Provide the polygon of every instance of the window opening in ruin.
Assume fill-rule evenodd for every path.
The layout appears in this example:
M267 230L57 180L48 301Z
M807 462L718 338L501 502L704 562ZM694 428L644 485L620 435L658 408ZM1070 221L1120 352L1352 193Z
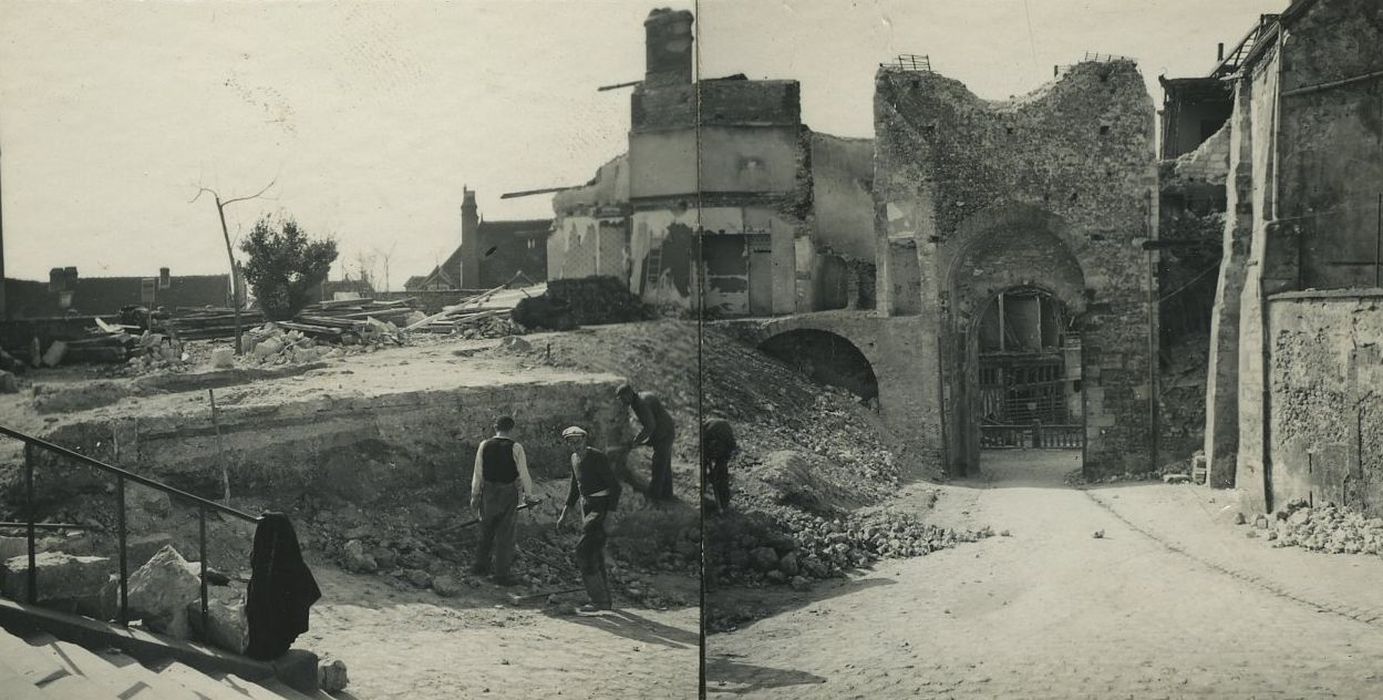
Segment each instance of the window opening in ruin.
M1080 339L1063 304L1043 290L1025 288L1007 290L992 299L978 323L978 367L977 406L982 448L1026 447L1079 449L1083 442L1080 376Z

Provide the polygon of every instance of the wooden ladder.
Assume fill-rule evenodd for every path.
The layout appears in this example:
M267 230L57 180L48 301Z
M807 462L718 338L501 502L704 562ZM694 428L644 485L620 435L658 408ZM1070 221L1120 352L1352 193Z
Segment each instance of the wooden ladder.
M661 275L662 268L661 259L661 246L655 248L651 248L646 262L645 275L645 290L652 290L656 285Z

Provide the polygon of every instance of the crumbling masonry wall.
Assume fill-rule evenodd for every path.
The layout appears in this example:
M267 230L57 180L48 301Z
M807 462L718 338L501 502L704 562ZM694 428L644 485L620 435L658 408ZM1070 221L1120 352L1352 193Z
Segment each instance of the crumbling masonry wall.
M1156 164L1153 145L1154 109L1138 70L1132 62L1079 63L1060 79L1018 100L995 104L978 98L958 82L932 73L881 70L876 79L875 189L877 250L890 252L879 260L878 305L887 315L916 315L938 332L913 353L917 373L934 381L924 400L920 428L932 444L945 446L947 467L960 474L976 466L978 442L969 394L976 375L974 324L990 298L1009 287L1028 286L1048 290L1077 315L1083 343L1087 473L1093 475L1144 470L1150 466L1152 425L1151 388L1156 369L1150 349L1157 318L1150 311L1150 256L1140 244L1156 237Z
M1317 503L1330 502L1362 511L1369 516L1383 516L1383 402L1383 291L1292 292L1275 295L1268 301L1271 344L1270 370L1272 501L1278 508L1297 498Z
M1383 159L1378 158L1378 144L1383 138L1383 104L1379 100L1379 73L1383 71L1383 7L1368 0L1320 0L1296 5L1283 15L1277 35L1245 69L1238 88L1247 94L1250 153L1252 224L1244 266L1244 285L1238 299L1222 295L1217 304L1239 306L1238 363L1238 448L1235 483L1247 508L1274 509L1275 481L1283 471L1272 460L1277 411L1291 411L1271 400L1273 338L1268 331L1269 297L1278 293L1306 289L1366 288L1374 285L1376 243L1378 239L1378 193L1383 190Z

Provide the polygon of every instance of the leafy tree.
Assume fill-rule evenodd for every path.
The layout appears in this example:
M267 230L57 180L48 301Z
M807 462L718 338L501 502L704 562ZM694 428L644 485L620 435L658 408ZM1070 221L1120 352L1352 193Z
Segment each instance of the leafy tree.
M277 225L266 215L259 220L241 244L241 248L250 257L243 270L246 279L268 320L284 320L290 318L308 304L311 289L323 282L338 254L336 243L330 237L313 240L292 218L285 218Z

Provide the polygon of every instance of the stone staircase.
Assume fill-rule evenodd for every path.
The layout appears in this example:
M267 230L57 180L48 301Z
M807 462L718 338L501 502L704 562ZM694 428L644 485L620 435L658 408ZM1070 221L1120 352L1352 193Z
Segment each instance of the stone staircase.
M276 679L253 683L230 673L202 673L183 663L171 660L145 665L115 649L92 651L43 632L22 637L0 628L0 696L14 700L44 699L197 700L218 700L331 698L321 691L309 695L294 690Z

